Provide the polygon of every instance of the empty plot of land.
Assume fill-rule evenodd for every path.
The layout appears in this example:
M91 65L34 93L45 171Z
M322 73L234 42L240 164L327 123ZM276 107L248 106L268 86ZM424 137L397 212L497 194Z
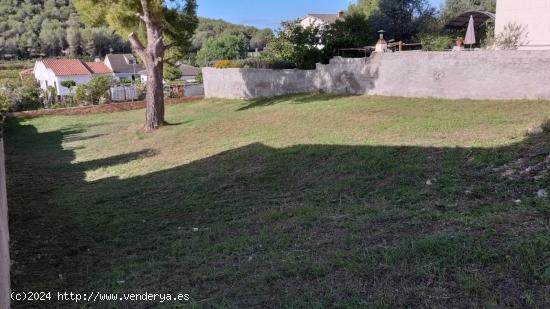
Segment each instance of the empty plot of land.
M348 96L302 95L253 101L205 100L167 107L167 120L172 124L152 134L142 133L143 111L77 116L48 116L31 119L9 119L5 134L6 142L13 266L12 289L18 291L182 292L190 294L192 302L200 306L244 307L287 306L404 306L455 307L489 306L544 307L550 303L550 201L536 196L541 189L549 190L550 133L526 137L526 129L550 117L550 102L519 102L455 101ZM19 303L15 306L32 308L36 303ZM64 307L80 307L84 304L63 303ZM43 307L59 308L61 303L49 303Z

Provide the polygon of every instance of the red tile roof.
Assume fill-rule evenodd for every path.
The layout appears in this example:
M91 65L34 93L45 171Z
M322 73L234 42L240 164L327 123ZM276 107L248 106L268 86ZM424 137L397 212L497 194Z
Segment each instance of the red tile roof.
M45 67L52 70L56 75L61 76L88 75L92 75L91 74L90 70L85 66L83 62L77 59L44 59L40 61L45 65Z
M94 74L110 74L114 72L106 65L102 62L86 62L85 64L88 69Z

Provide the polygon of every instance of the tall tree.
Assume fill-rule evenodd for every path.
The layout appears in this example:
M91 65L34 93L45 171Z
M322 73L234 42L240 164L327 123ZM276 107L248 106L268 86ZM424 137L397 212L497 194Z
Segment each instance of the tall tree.
M442 12L443 21L447 21L465 12L473 10L479 10L495 12L496 8L496 0L446 0Z
M94 25L105 23L112 29L122 34L127 34L133 49L144 64L147 72L146 115L145 130L149 132L157 129L164 124L163 70L165 62L180 60L188 51L191 47L191 38L198 24L198 19L196 15L196 0L74 0L73 2L78 12L84 17L84 22Z
M364 14L367 18L371 16L375 13L379 11L379 4L380 0L358 0L356 4L351 4L348 9L348 13L353 14Z
M388 38L392 38L398 40L408 40L412 39L420 33L427 26L434 21L436 12L435 8L426 0L379 0L378 11L369 17L375 29L381 29L387 32Z
M246 57L247 48L246 43L244 38L240 36L230 35L226 35L216 38L209 38L197 54L197 63L202 66L207 65L209 61L220 60L229 60L242 59Z

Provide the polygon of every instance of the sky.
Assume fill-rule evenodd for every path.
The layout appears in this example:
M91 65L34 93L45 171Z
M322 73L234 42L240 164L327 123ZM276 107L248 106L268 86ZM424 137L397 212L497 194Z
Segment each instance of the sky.
M198 0L199 7L198 12L198 16L225 20L233 23L250 25L262 28L277 28L282 20L290 20L302 17L309 13L335 13L348 7L349 3L356 1L344 0L245 0ZM434 5L439 6L444 0L428 0Z

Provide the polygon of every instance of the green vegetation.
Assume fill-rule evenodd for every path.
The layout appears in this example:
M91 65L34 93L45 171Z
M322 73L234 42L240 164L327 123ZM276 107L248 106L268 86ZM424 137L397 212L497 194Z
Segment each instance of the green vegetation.
M203 66L207 65L211 62L217 60L234 60L246 58L247 49L247 45L244 39L241 37L233 35L227 35L214 38L209 38L198 52L196 61L198 65Z
M245 40L247 48L253 50L257 48L261 50L265 47L267 41L273 37L273 31L270 29L258 29L254 27L241 25L232 24L224 21L206 18L199 18L199 25L193 37L193 49L196 51L200 50L209 39L232 35L238 36Z
M480 11L485 11L496 12L496 0L446 0L443 9L441 18L445 21L455 17L465 12L477 10Z
M83 105L95 105L103 103L107 101L109 89L115 84L115 80L111 76L95 75L91 79L87 84L82 84L77 87L74 95L74 99L79 103Z
M544 307L548 302L550 264L549 199L536 198L538 189L550 190L549 170L543 163L550 152L549 133L526 137L525 130L550 118L550 103L541 101L455 101L310 94L249 101L213 99L167 107L167 121L172 124L150 135L142 132L143 111L83 116L54 116L31 119L8 119L6 138L12 254L12 287L13 291L188 292L197 306L235 307ZM44 308L82 308L83 304L47 302L39 305ZM122 304L102 303L91 306L116 308ZM18 308L33 308L37 303L17 304ZM526 166L544 166L524 174Z
M32 68L33 64L29 61L0 61L0 86L13 86L11 87L19 86L21 83L20 75L19 74L21 70Z
M71 56L86 56L91 57L108 53L111 48L115 51L129 50L127 44L122 41L119 36L114 34L105 27L84 27L71 2L67 1L45 0L30 1L26 0L0 0L0 56L7 56L27 58L41 55L50 56L59 56L66 48Z
M428 51L443 51L451 49L455 43L450 35L432 34L428 33L421 35L421 42L423 50Z

